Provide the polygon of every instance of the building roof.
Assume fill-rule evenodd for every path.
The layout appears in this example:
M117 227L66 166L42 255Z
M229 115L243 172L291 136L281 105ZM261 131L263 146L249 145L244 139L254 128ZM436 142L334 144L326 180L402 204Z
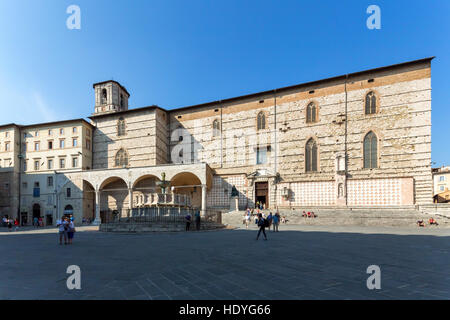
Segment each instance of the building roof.
M346 74L314 81L279 88L240 96L224 99L188 106L169 109L165 109L156 105L141 107L115 112L90 115L88 118L93 119L114 115L128 113L132 113L147 110L159 109L165 112L175 112L204 107L213 106L220 104L229 103L247 99L262 97L272 94L287 92L295 89L299 89L317 86L328 82L347 81L351 78L360 76L376 72L382 72L408 66L417 65L433 60L435 57L431 57L415 60L387 66ZM92 126L91 124L82 119L75 119L71 120L67 120L23 126L15 124L0 125L0 128L3 127L15 125L19 127L34 127L74 121L83 121ZM101 82L94 83L92 87L109 82L113 82L117 84L129 95L128 90L115 80L109 80Z
M64 120L49 122L41 123L26 125L22 125L13 123L4 125L0 125L0 128L4 127L15 126L21 129L31 128L36 127L47 126L59 124L64 124L76 122L83 122L91 127L95 127L93 125L82 118L78 118L80 119L72 119Z
M347 74L299 84L250 94L219 100L193 105L169 109L165 109L155 105L125 110L126 111L115 112L89 116L89 118L97 118L120 113L130 113L158 108L167 112L175 112L204 107L213 106L226 103L234 102L242 100L266 96L270 94L281 93L293 90L317 86L328 82L345 81L351 78L360 76L376 72L381 72L395 69L408 66L417 65L427 62L429 62L435 58L434 56L425 58L401 63L367 70Z

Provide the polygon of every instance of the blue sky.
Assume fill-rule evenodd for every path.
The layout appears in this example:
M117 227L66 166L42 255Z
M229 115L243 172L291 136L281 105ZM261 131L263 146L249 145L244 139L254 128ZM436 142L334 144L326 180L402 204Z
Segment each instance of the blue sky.
M448 146L450 110L449 106L450 96L448 73L450 69L450 0L412 1L391 0L301 1L247 1L243 0L209 1L204 0L176 1L37 0L1 0L0 8L0 123L16 122L22 124L85 117L92 113L94 101L93 83L113 78L123 84L131 94L130 108L156 104L169 109L251 93L431 56L437 57L432 64L432 156L435 166L450 165L450 150ZM81 9L81 30L69 30L66 26L66 7L76 3ZM376 3L381 9L381 30L369 30L366 26L366 7Z

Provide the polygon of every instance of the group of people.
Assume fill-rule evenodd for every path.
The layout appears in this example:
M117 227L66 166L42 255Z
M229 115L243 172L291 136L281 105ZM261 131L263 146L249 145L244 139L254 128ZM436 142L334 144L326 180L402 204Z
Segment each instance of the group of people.
M33 219L33 226L36 228L45 226L44 225L43 218L41 217L36 217L36 215Z
M282 222L286 223L286 218L280 216L279 212L276 212L274 215L271 211L267 217L257 209L256 216L252 209L247 209L244 215L243 220L243 224L245 224L246 229L248 229L253 215L254 217L254 221L258 228L258 233L256 239L257 240L259 239L261 232L263 235L265 240L267 240L267 236L265 231L267 227L270 230L271 227L273 227L273 232L279 232L279 224Z
M198 231L200 230L200 226L201 220L200 213L198 210L194 215L194 219L196 226L196 230ZM185 230L188 231L190 230L190 226L192 221L192 217L189 213L185 216L185 220L186 224Z
M437 226L439 225L435 219L431 217L430 219L429 217L429 222L428 220L430 226L433 225ZM425 223L423 219L417 221L417 225L420 227L425 227Z
M313 212L309 212L309 211L307 212L303 211L302 216L302 217L309 218L315 218L318 216Z
M265 208L265 203L258 201L256 203L256 208L260 210L264 210Z
M7 227L9 231L12 231L13 224L14 226L16 231L18 230L19 226L19 221L16 217L16 219L8 218L6 215L2 220L3 226Z
M57 220L57 225L59 232L59 244L62 245L62 241L64 237L64 244L66 245L70 244L69 245L73 243L74 233L76 232L73 220L73 216L68 217L66 216L61 219L62 220Z

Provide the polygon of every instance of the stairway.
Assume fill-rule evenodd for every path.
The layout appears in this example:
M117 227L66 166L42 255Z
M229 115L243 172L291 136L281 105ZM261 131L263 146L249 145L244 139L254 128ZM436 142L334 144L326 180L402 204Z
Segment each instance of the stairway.
M426 227L429 227L428 220L432 216L440 225L431 227L439 228L450 228L450 218L448 217L425 214L413 209L397 209L392 208L382 209L366 209L362 208L358 209L319 209L305 209L305 212L312 211L319 217L315 218L306 218L302 217L303 210L280 210L280 216L284 217L288 220L287 224L308 225L361 226L378 226L401 227L417 227L417 220L424 220ZM242 226L243 217L246 211L238 211L240 212L222 213L222 223L226 225L235 226ZM267 216L270 211L268 210L261 211ZM251 222L254 223L254 216Z

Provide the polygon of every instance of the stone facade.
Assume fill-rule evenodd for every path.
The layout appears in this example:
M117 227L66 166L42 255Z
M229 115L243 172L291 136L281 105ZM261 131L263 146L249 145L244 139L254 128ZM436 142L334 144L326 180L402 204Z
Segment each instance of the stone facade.
M234 185L239 194L238 203L240 208L253 207L258 202L270 208L295 208L307 206L408 206L432 203L431 150L431 58L429 58L298 85L199 105L167 110L157 106L128 109L129 92L115 80L95 84L95 111L90 117L92 129L92 150L82 150L83 160L79 170L71 172L56 172L57 191L64 195L66 184L71 184L78 201L72 205L79 216L99 218L99 212L107 209L118 210L146 204L151 195L162 192L159 183L164 172L170 182L170 193L183 195L189 198L193 207L226 209L230 207L231 190ZM20 137L24 129L31 131L35 128L16 126ZM58 204L60 209L71 200L63 197ZM26 172L22 179L35 179L33 175ZM13 156L0 153L0 161ZM48 154L30 156L27 151L25 158L39 156L48 158ZM35 138L25 138L24 142L34 143ZM0 127L3 130L12 130L10 125ZM51 124L42 124L47 131ZM1 144L5 143L0 130ZM10 174L7 179L15 180Z

